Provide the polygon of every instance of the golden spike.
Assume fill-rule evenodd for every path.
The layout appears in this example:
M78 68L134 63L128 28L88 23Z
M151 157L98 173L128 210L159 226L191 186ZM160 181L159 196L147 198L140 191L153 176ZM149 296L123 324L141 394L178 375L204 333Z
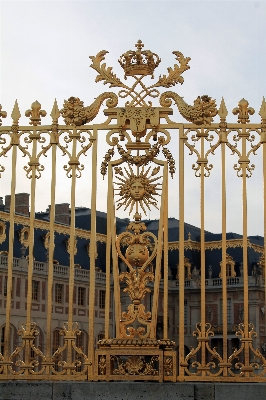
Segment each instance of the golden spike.
M60 117L60 113L56 99L55 98L52 110L50 116L51 116L53 121L57 122L59 117Z
M264 95L263 97L261 107L259 112L259 116L260 115L262 119L266 119L266 103Z
M16 99L13 110L11 116L13 120L13 124L17 124L21 115L18 104L17 99Z
M228 114L228 113L225 103L223 96L220 104L220 107L218 113L219 117L222 119L226 119L226 118Z

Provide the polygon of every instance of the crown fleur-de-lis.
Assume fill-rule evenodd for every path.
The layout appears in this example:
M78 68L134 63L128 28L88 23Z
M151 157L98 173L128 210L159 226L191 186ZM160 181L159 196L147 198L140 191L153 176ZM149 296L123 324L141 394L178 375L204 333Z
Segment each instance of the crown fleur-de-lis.
M36 101L32 103L31 108L25 112L25 116L27 117L31 117L30 120L31 120L30 124L34 126L40 125L41 123L41 117L45 117L46 116L46 112L45 110L41 110L41 105L36 99Z
M153 53L149 50L141 50L144 46L141 40L137 40L139 41L134 45L137 49L136 51L130 50L125 53L121 55L120 59L118 60L125 72L125 79L127 76L144 75L144 76L151 75L153 79L154 69L160 64L161 60L157 54Z
M2 125L2 121L1 118L6 118L7 116L7 112L6 111L2 111L2 106L0 103L0 127Z

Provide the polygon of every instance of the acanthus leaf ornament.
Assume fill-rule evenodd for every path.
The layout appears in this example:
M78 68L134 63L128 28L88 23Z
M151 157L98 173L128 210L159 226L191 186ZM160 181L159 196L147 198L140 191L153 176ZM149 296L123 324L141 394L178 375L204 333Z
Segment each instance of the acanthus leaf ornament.
M126 80L129 75L134 78L135 82L131 88L123 83L112 71L112 67L106 67L106 63L101 64L108 52L104 50L99 52L96 56L90 56L92 62L91 67L98 72L95 82L103 81L104 84L109 84L109 87L117 87L121 89L118 95L121 98L129 97L131 100L126 102L125 106L152 106L151 100L146 102L146 97L157 98L159 95L158 87L164 87L168 88L184 82L184 78L181 76L183 72L190 68L188 64L190 57L184 57L182 53L178 51L173 52L179 65L175 64L173 68L168 68L168 75L160 76L156 83L148 87L141 81L145 76L150 75L152 79L154 76L154 71L161 61L158 55L148 50L141 50L145 46L140 39L135 46L137 50L130 50L123 54L121 56L118 61L124 70L124 76ZM138 86L140 87L140 91L136 91Z
M108 87L118 87L127 88L127 86L123 84L119 78L112 72L112 67L107 67L106 69L106 63L101 64L102 61L105 60L105 55L109 52L105 50L101 50L103 51L98 52L96 56L90 56L91 61L92 59L92 64L89 66L98 72L98 74L95 80L96 83L100 81L105 81L102 83L111 85Z
M175 64L173 68L169 67L168 69L167 67L168 75L168 76L164 75L161 77L160 75L158 82L152 87L163 87L170 88L171 86L175 86L178 83L183 84L184 80L184 78L180 75L184 72L189 69L191 68L188 64L188 62L192 59L189 57L185 58L181 52L177 51L173 51L173 54L176 55L176 59L179 63L180 65Z

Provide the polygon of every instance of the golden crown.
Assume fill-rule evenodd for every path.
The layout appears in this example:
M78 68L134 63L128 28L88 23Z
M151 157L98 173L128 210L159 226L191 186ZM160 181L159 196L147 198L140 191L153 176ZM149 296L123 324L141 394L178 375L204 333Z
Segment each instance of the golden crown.
M138 49L136 51L132 50L127 51L126 53L122 54L118 61L124 70L126 79L126 76L143 75L152 75L152 79L154 70L159 64L161 60L157 54L153 53L149 50L141 50L144 46L141 40L138 40L137 44L134 46Z

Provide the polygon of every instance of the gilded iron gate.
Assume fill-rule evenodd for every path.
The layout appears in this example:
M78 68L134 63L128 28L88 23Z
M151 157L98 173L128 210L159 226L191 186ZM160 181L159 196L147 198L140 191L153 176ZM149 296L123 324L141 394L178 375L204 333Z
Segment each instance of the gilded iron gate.
M249 158L258 150L263 152L263 184L265 189L266 153L266 103L264 99L260 110L261 123L251 124L248 116L255 113L244 98L232 112L238 116L238 123L227 123L227 109L223 99L218 110L215 101L206 95L197 98L190 106L176 93L168 90L160 94L159 88L170 88L183 81L182 73L189 69L190 58L186 58L179 52L173 52L178 63L150 87L145 85L145 77L153 75L161 60L157 55L143 48L142 42L138 41L135 51L127 51L119 60L124 72L134 82L131 87L122 82L103 61L107 52L101 50L92 60L91 67L98 73L96 80L120 89L118 93L104 92L87 108L79 98L71 97L65 102L61 111L55 101L51 114L51 125L41 125L41 118L47 114L36 100L25 114L30 119L29 126L19 126L20 110L16 101L11 117L13 121L11 126L0 126L1 157L12 157L10 209L9 214L1 213L1 242L5 240L5 223L9 224L4 342L0 356L0 379L89 380L140 380L173 381L196 380L250 381L265 380L266 360L259 349L254 349L252 343L256 333L248 315L249 299L247 209L247 178L251 177L254 167ZM38 225L35 218L35 199L36 187L41 181L45 156L51 163L51 190L49 227L45 238L48 251L48 270L47 293L52 293L54 277L55 200L58 156L63 155L67 161L64 169L71 182L71 220L68 232L69 270L68 320L61 328L63 343L55 349L52 345L53 296L48 294L47 305L45 347L44 352L36 344L38 330L32 316L33 287L28 283L26 319L18 333L20 342L11 353L12 292L14 227L18 218L15 212L15 202L18 153L27 160L24 170L31 183L30 198L30 213L26 239L29 250L27 280L31 282L34 276L34 231ZM213 170L208 157L221 152L222 259L221 264L223 327L222 352L210 345L210 337L214 335L213 327L206 321L205 238L205 181ZM243 235L243 275L244 305L243 322L236 329L235 334L240 340L239 349L228 349L227 293L226 184L226 148L239 158L234 167L235 172L242 181ZM199 279L200 319L193 333L198 344L185 355L185 251L189 243L184 237L185 193L185 168L186 148L193 159L192 168L200 188L200 252L201 275ZM89 288L88 349L77 345L80 332L78 322L73 312L76 230L75 225L76 183L84 171L83 156L91 153L91 165L86 165L91 174L91 229L89 235L90 272L87 281ZM175 160L170 151L171 132L179 133L179 236L178 240L179 260L178 278L179 282L177 305L179 309L178 344L169 339L168 322L168 180L176 171ZM106 260L105 280L106 284L104 336L94 348L94 307L96 274L95 258L99 236L96 230L97 169L107 178L108 193L107 210ZM152 207L160 209L158 235L148 231L143 218ZM131 218L125 231L117 235L116 224L116 209L127 210ZM97 148L101 131L107 131L106 142L109 147L101 165L97 165ZM157 339L156 334L159 301L163 301L163 338ZM107 119L104 123L92 123L105 99L107 108L103 111ZM187 123L171 121L173 101ZM111 290L114 296L115 334L110 331ZM152 306L150 311L145 308L148 293L152 293ZM126 293L128 299L126 309L121 306L121 293ZM118 107L118 99L128 99L122 107ZM153 106L150 100L159 98L159 106ZM64 119L64 125L59 124L60 114ZM264 210L266 210L266 197L264 191ZM1 118L8 115L1 109ZM217 123L213 122L215 116L221 120ZM7 172L1 165L1 174ZM266 233L266 225L264 221L264 238Z

